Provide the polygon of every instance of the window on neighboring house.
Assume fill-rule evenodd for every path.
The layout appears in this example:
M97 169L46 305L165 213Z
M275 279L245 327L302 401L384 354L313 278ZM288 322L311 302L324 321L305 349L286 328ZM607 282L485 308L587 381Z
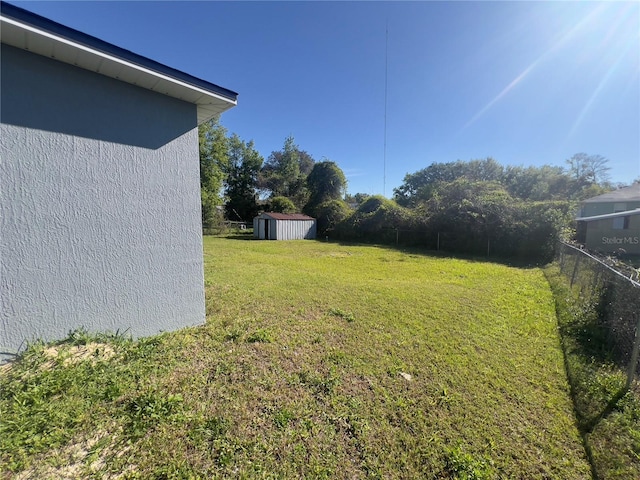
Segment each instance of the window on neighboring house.
M618 230L623 230L629 228L629 217L619 217L613 219L613 229ZM614 203L614 213L622 212L626 210L626 203Z
M613 229L618 230L625 230L629 229L629 224L630 218L629 216L626 216L622 217L618 217L613 219Z

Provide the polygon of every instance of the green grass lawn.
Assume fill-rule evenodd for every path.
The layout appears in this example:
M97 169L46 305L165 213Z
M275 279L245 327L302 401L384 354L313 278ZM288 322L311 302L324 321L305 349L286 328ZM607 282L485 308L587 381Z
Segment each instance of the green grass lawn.
M592 477L576 424L557 331L553 296L540 269L522 269L484 262L427 256L418 252L308 241L272 242L205 237L206 325L135 342L123 338L89 337L78 332L62 346L36 345L0 376L0 459L5 473L22 472L22 478L244 478L536 478L579 479Z

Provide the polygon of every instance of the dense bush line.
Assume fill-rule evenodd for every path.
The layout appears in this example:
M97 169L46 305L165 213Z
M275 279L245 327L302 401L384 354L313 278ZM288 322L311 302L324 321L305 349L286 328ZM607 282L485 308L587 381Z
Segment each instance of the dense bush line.
M516 258L521 260L547 262L553 258L555 244L571 219L575 207L571 202L563 201L531 202L517 201L507 194L495 191L494 186L458 181L449 185L449 191L419 208L409 209L381 196L373 196L364 201L357 209L332 228L320 229L323 235L342 240L377 243L411 245L460 253L477 254ZM319 227L324 226L323 219L319 217Z
M608 180L607 158L579 153L567 160L568 168L557 166L525 167L503 166L491 158L477 160L434 163L423 169L405 176L403 184L394 190L394 199L356 194L348 199L358 207L340 222L325 222L319 217L319 232L339 239L381 243L392 243L418 245L429 248L476 255L482 254L513 259L546 263L552 260L557 240L571 234L574 224L573 219L579 202L615 188Z

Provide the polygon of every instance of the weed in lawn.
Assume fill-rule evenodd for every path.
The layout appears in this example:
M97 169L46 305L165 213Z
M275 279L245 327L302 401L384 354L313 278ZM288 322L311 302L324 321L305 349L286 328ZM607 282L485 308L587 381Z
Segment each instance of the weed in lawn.
M321 395L328 395L332 394L339 383L340 383L340 379L333 367L328 372L324 373L315 372L311 372L307 370L302 370L297 373L294 378L301 384L311 389L315 393Z
M281 408L273 413L273 420L276 426L281 429L286 427L295 417L295 416L289 409L285 408Z
M125 408L130 420L130 428L133 435L138 436L144 434L148 428L152 427L160 422L169 420L172 415L176 414L181 406L183 399L180 394L173 394L166 397L156 392L148 392L137 396L127 402Z
M102 332L92 333L89 332L83 327L70 331L67 337L62 343L75 346L86 345L92 343L107 343L123 341L127 340L126 332L106 333Z
M271 334L267 331L263 329L259 329L249 334L246 340L249 343L271 343L273 340Z
M484 459L477 459L462 450L459 445L453 448L449 448L445 450L445 470L447 474L458 480L487 480L495 478L495 471L491 466L491 462Z
M343 319L350 323L355 321L355 317L353 313L351 312L344 311L338 308L333 308L328 312L332 315Z
M234 342L238 340L242 337L243 333L240 329L234 329L226 333L224 337L225 341L229 341Z
M205 420L190 428L189 433L189 437L197 443L210 443L217 439L223 438L227 433L229 429L229 422L223 417L214 417L209 419Z

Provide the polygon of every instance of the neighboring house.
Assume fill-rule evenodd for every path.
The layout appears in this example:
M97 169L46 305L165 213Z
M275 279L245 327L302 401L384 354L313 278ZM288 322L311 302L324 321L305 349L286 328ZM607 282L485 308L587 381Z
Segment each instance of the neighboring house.
M578 223L578 241L584 244L589 249L608 253L617 252L640 255L640 184L636 183L632 186L609 192L586 200L582 202L580 215L577 219Z
M258 239L281 240L316 239L316 219L302 214L293 214L275 213L267 212L255 217L253 221L254 237Z
M29 341L62 339L73 329L120 332L136 337L203 323L205 319L197 125L236 105L237 94L11 5L1 3L1 22L0 201L0 358L5 359L19 352Z

